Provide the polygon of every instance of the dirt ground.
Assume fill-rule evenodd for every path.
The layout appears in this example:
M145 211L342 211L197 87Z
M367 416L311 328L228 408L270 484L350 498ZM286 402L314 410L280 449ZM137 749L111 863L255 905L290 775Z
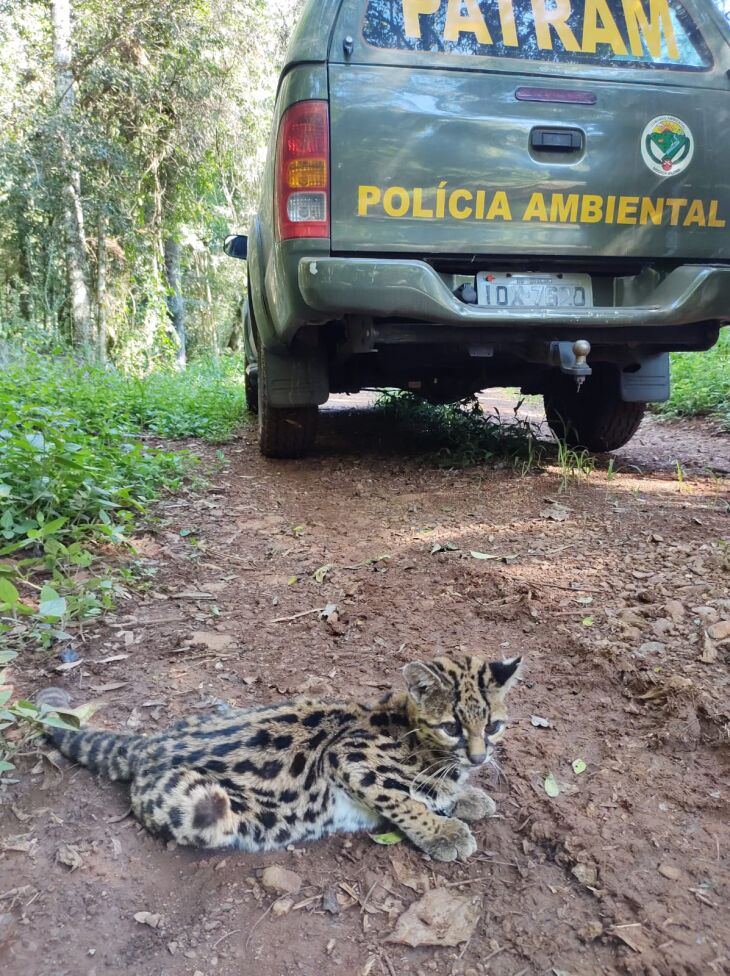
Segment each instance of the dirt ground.
M600 461L594 474L562 492L556 467L522 477L506 469L437 470L414 454L407 438L365 407L342 400L323 413L319 450L306 462L266 462L258 456L253 427L222 453L205 449L209 484L163 501L137 548L150 585L74 640L84 662L66 675L55 674L58 658L24 655L14 674L24 692L52 683L68 686L77 701L104 700L95 722L108 728L155 731L220 699L242 705L280 700L301 692L370 699L398 683L405 662L439 653L526 656L525 682L514 692L499 778L485 783L498 801L499 817L478 826L479 853L466 864L434 864L410 846L378 847L365 835L334 837L306 848L265 855L215 855L165 847L129 818L126 787L96 780L85 770L31 756L21 762L20 780L0 789L0 968L5 976L342 976L591 976L600 974L703 975L730 973L730 609L729 500L730 440L706 425L647 422L633 444L616 455L616 476ZM480 916L470 940L455 947L406 947L389 939L399 916L429 888L466 895ZM287 867L302 879L297 895L277 899L259 883L268 865ZM322 620L313 610L335 603L338 619ZM550 773L561 792L551 798L544 787ZM457 550L432 552L448 542Z

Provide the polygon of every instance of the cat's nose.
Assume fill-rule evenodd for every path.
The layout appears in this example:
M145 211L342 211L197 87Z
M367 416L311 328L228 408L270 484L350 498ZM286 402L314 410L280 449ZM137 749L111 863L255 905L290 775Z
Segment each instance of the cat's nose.
M470 762L473 766L479 766L483 764L487 758L486 751L486 746L484 740L481 735L471 734L467 737L466 749L467 755Z

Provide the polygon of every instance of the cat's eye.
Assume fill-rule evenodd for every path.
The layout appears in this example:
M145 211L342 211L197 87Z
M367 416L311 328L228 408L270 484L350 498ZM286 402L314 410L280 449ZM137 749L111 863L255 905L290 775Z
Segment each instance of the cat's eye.
M489 738L494 736L500 732L504 726L505 722L499 720L491 723L485 728L485 737Z
M461 725L457 720L452 722L446 722L441 724L440 728L446 735L452 738L455 738L459 736L461 731Z

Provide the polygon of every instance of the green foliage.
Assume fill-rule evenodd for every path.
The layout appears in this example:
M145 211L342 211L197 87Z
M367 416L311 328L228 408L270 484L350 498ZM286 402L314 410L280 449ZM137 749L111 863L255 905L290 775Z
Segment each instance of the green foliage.
M0 632L21 642L30 639L46 646L66 636L63 629L69 621L93 618L114 605L123 587L118 579L110 579L105 568L93 574L99 546L127 544L133 524L162 489L175 489L194 461L187 451L169 452L152 446L141 430L179 437L200 436L216 442L230 435L243 414L242 363L232 357L218 363L204 362L184 372L156 373L142 379L56 357L27 353L12 360L0 369Z
M213 443L227 441L241 421L245 411L244 376L242 357L228 356L218 359L207 359L195 362L185 372L157 370L144 379L122 381L126 386L126 401L130 417L140 426L161 435L174 438L199 437Z
M0 370L0 497L2 501L0 520L0 557L20 550L49 552L58 541L64 544L93 536L122 541L133 513L142 510L161 484L178 481L183 469L181 457L149 448L136 435L123 399L130 383L117 374L77 365L73 361L28 356Z
M587 477L595 471L595 458L585 449L572 448L563 440L558 440L558 464L560 471L561 481L560 492L567 492L572 482L576 481L582 477ZM613 479L613 469L611 467L608 481Z
M721 331L720 340L714 348L706 352L690 353L676 353L672 355L672 392L670 400L656 408L659 413L669 416L718 416L725 427L730 428L730 329L726 328Z
M62 110L55 92L52 4L29 0L0 2L0 320L60 333L69 342L73 336L69 295L68 244L64 230L64 190L72 183L78 188L77 208L87 252L87 285L98 335L93 349L121 365L142 369L177 358L178 342L168 312L174 278L179 282L189 347L194 355L238 346L245 275L242 265L223 256L220 244L230 231L244 231L256 201L279 67L300 0L71 0L72 105ZM168 242L179 244L179 263L171 279L166 262Z
M94 706L84 706L78 709L69 709L61 712L55 711L44 705L38 706L27 700L16 698L7 666L17 655L13 650L2 650L0 654L0 778L16 769L10 757L17 748L41 733L44 728L78 729L94 709Z
M384 393L377 404L387 419L409 435L412 443L439 467L458 468L488 463L507 463L524 472L539 466L544 456L544 447L538 443L538 427L517 416L520 404L514 409L514 417L507 421L498 416L486 416L475 397L454 405L434 406L412 393Z

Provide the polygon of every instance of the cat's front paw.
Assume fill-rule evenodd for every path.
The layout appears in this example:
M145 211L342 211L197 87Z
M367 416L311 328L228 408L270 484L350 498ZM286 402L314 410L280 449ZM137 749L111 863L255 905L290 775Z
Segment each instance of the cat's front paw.
M450 818L444 818L437 837L422 847L434 860L445 861L466 860L478 850L476 840L467 825L458 819Z
M467 821L476 821L491 817L496 813L496 803L485 791L477 787L469 787L465 788L458 798L453 810L453 815Z

